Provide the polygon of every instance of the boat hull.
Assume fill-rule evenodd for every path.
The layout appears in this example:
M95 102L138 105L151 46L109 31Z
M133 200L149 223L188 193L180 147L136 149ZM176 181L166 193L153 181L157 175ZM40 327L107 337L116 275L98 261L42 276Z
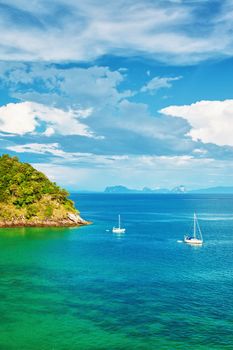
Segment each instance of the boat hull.
M125 229L123 228L113 228L112 231L114 233L119 233L117 234L124 233L125 233Z
M190 238L184 237L184 243L192 245L202 245L203 243L203 241L199 239L195 238Z

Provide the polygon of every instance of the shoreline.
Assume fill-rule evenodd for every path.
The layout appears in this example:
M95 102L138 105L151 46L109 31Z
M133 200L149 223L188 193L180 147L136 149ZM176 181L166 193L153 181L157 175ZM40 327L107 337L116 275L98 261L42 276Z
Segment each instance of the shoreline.
M86 226L92 224L92 222L91 221L87 221L83 219L78 215L70 215L66 218L58 220L42 220L28 221L24 219L7 220L1 221L0 222L0 229L3 228L10 228L31 227L73 227Z
M59 223L55 222L45 223L12 223L6 222L8 223L0 223L0 229L3 228L13 228L32 227L71 227L78 227L90 225L93 223L91 222L87 222L86 224L82 223L77 224L73 223Z

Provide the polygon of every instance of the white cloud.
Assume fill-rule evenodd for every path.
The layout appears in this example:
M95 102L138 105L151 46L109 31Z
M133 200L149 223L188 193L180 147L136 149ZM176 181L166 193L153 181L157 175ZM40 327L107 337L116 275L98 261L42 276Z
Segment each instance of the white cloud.
M156 118L151 115L147 104L141 103L137 103L131 102L127 100L124 100L119 103L119 119L115 121L116 125L128 131L134 132L142 136L154 139L158 141L164 141L160 145L160 147L164 146L164 142L168 143L173 140L174 141L173 150L179 139L184 136L184 134L187 130L185 123L181 120L175 120L171 118L164 117Z
M163 167L161 168L165 169L191 169L196 167L197 166L212 163L214 159L208 158L200 159L189 155L175 156L151 156L145 155L147 156L141 156L137 157L137 161L140 165L141 166L145 166L153 168Z
M32 111L30 105L27 103L21 103L19 104L11 103L0 107L0 129L2 132L11 133L22 135L26 133L29 133L34 131L38 125L38 122L35 115L32 115Z
M149 81L146 85L142 87L140 91L143 92L147 92L149 91L151 93L155 92L160 89L163 88L168 88L172 87L172 82L178 80L179 80L183 77L179 76L177 77L155 77Z
M116 156L112 156L89 154L80 154L72 159L72 163L52 160L48 163L40 163L33 164L37 169L42 171L52 180L69 187L76 189L102 190L108 185L122 184L131 188L133 187L142 188L147 185L152 188L161 187L165 187L170 188L183 183L188 186L194 186L199 187L198 183L201 177L205 183L214 177L208 172L213 173L213 168L216 173L216 162L211 159L198 159L188 156L161 157L157 156ZM221 168L216 174L221 174ZM215 182L218 177L214 176ZM133 185L132 182L132 173L133 175ZM173 174L171 179L171 170ZM220 166L224 167L221 162Z
M199 155L204 155L208 153L207 150L200 148L202 149L199 148L197 148L193 150L193 153Z
M2 5L1 11L0 34L1 44L0 59L7 60L45 60L50 61L91 60L106 54L116 54L129 55L142 54L161 61L179 63L192 63L213 57L232 56L233 51L231 27L232 23L232 16L226 14L226 10L231 14L233 9L229 2L222 0L222 6L223 10L202 22L199 17L206 15L206 10L201 14L203 2L195 1L186 2L180 1L161 1L154 2L147 0L123 0L106 2L102 1L87 1L63 0L46 2L42 0L30 2L23 0L7 0L7 6ZM205 1L211 7L211 2ZM223 6L228 3L228 7Z
M46 136L48 136L48 137L53 135L55 132L55 131L52 127L48 127L48 129L47 127L43 134Z
M34 161L33 166L42 171L52 180L76 190L77 188L86 189L101 190L107 185L123 184L129 187L136 187L140 188L147 186L152 188L161 187L165 187L170 188L183 183L189 188L200 187L201 182L205 187L209 183L217 185L225 183L226 179L225 174L229 173L229 168L233 170L233 162L216 160L209 158L195 158L195 156L186 155L178 156L134 155L111 155L76 152L68 152L62 149L58 143L53 143L41 144L33 143L30 144L10 146L6 149L19 153L31 153L48 155L50 159L41 164ZM228 185L231 184L232 176L228 176L227 180ZM132 186L132 173L134 182ZM171 178L171 171L173 175Z
M62 135L80 135L88 137L96 137L88 127L88 126L81 122L80 119L87 118L92 113L92 109L80 110L74 110L70 109L67 111L60 109L33 102L23 102L19 103L10 103L4 106L0 107L0 132L11 133L18 135L24 135L30 133L39 133L38 129L43 127L43 123L46 125L45 130L41 132L46 136L50 136L55 132Z
M105 167L103 172L102 167L95 167L88 165L83 167L66 164L50 163L35 163L31 164L37 169L43 172L52 180L57 182L61 185L77 191L80 189L99 190L103 190L106 186L110 186L120 184L133 188L142 188L146 186L153 188L171 188L184 183L188 189L220 185L231 186L233 178L233 162L225 161L203 160L190 159L185 165L177 164L177 158L151 160L153 165L147 165L148 158L143 159L142 166L136 162L140 159L130 157L130 161L127 161L127 165L122 172L118 167ZM153 170L153 176L150 175ZM132 173L133 175L133 183L132 180ZM171 170L173 175L171 177Z
M59 147L59 144L57 143L42 144L40 143L29 143L31 144L17 145L7 147L8 150L13 151L17 153L25 153L44 154L51 154L54 156L62 157L63 159L66 155L66 152L62 151Z
M124 98L131 96L133 93L129 90L119 91L118 87L125 79L125 73L118 70L111 70L107 67L99 66L94 66L87 68L73 67L68 69L54 66L49 64L42 64L10 63L0 62L0 72L1 80L10 91L12 96L21 100L34 101L47 105L66 106L72 106L73 109L79 109L79 117L88 117L92 111L92 105L96 109L115 104Z
M233 146L233 100L225 100L223 101L201 101L194 103L190 105L176 106L170 106L160 110L160 113L174 117L181 117L188 121L191 127L191 131L187 134L195 141L200 140L205 143L212 143L221 146L227 145L229 146Z
M32 163L32 166L46 174L49 179L58 183L58 184L69 188L70 186L73 190L84 189L93 189L93 179L101 175L94 171L90 171L90 169L80 168L78 169L74 167L54 164L48 163Z
M29 153L49 155L57 158L52 158L54 162L66 162L85 163L89 163L91 167L92 165L102 166L106 166L114 164L118 162L127 161L129 156L125 155L97 155L92 153L78 152L66 152L60 148L60 144L56 143L48 143L44 144L40 143L27 143L29 144L17 145L12 145L5 148L16 153Z
M84 163L89 164L90 167L94 165L105 166L107 167L112 166L119 168L124 164L124 168L127 167L155 167L159 166L168 167L173 166L178 167L182 167L193 166L194 163L200 164L212 162L212 159L208 158L203 159L195 158L190 155L175 156L139 155L104 155L91 153L73 152L67 152L61 149L60 145L57 143L48 143L44 144L38 143L32 143L20 145L8 146L7 149L18 153L50 154L51 155L58 158L53 158L52 163L61 162L67 162ZM62 158L62 160L56 160L59 158Z
M23 64L11 63L6 66L3 62L0 66L0 71L3 82L10 90L12 95L21 99L35 101L40 104L63 110L69 106L72 112L78 109L79 113L78 122L90 127L86 130L100 140L100 135L104 135L106 141L96 143L87 141L83 139L80 144L73 144L74 150L91 151L97 148L99 152L106 153L112 152L120 153L125 152L141 154L156 149L158 153L173 154L177 151L181 153L188 153L193 146L191 140L184 139L184 134L189 130L186 123L180 119L154 116L145 103L134 102L126 98L135 94L130 90L126 90L127 82L125 74L111 70L107 67L71 68L57 67L45 64ZM42 129L37 127L36 131L40 130L42 136L56 136L58 131L55 123L46 122ZM70 126L72 133L74 129L71 124L69 114L63 128L58 132L64 136L64 129ZM141 146L138 143L138 136L143 138ZM160 86L172 83L163 80ZM20 81L26 82L22 88ZM37 137L36 142L41 142Z

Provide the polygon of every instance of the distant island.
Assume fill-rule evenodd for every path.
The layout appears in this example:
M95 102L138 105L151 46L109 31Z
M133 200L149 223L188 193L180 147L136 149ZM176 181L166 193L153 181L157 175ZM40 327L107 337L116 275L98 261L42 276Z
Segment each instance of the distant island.
M233 194L233 186L231 187L218 186L218 187L205 188L194 190L187 190L185 186L181 185L170 189L163 188L151 189L147 187L145 187L141 190L137 189L131 189L121 185L116 185L118 186L109 186L105 188L104 193L134 193L163 194Z
M20 162L17 157L11 157L5 154L0 157L0 227L41 226L72 226L85 225L89 223L81 218L79 212L75 207L73 202L68 197L69 193L52 182L42 173L33 168L30 164Z
M216 187L206 188L194 190L188 192L188 193L199 194L233 194L233 187L222 186L218 186Z
M176 187L170 190L165 188L149 189L151 188L145 187L141 190L134 189L130 189L124 186L120 185L116 186L109 186L105 188L104 192L107 193L155 193L160 194L167 193L187 193L187 192L186 188L182 185Z

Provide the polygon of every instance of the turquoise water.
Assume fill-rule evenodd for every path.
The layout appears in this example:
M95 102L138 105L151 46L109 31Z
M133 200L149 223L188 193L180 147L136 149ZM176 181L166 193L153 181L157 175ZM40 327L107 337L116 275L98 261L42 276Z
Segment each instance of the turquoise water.
M0 350L45 350L49 349L64 350L89 350L158 349L164 350L177 349L184 350L190 348L195 350L218 349L233 349L233 200L233 196L181 195L136 195L84 194L73 197L85 218L95 222L92 226L77 228L53 228L0 229ZM205 241L203 247L193 247L177 242L190 230L194 210L198 214ZM118 213L121 213L123 223L127 230L122 236L112 234L111 229L116 223Z

